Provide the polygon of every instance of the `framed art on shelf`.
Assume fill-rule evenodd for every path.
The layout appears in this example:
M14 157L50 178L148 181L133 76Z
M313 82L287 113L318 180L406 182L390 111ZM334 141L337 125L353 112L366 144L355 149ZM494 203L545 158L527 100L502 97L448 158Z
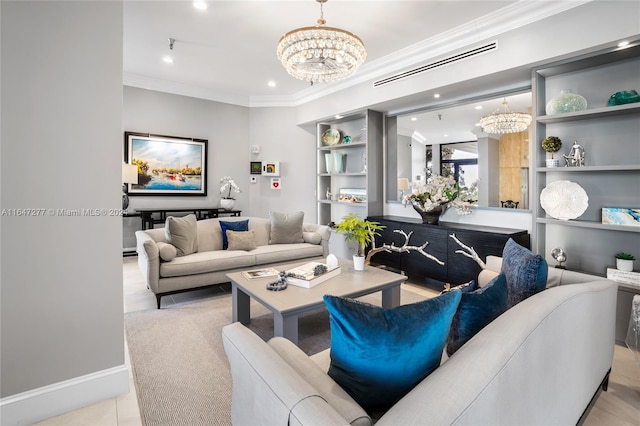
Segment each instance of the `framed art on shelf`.
M207 140L201 139L154 135L146 133L125 132L125 162L136 165L138 169L138 184L128 184L128 195L195 196L207 196Z

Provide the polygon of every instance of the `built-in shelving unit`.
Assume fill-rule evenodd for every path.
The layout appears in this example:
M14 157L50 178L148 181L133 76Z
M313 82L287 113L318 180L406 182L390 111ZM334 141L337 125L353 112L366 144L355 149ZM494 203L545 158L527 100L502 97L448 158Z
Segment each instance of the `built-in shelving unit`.
M640 102L607 107L609 97L614 93L627 90L640 91L640 46L604 51L568 59L533 70L534 113L535 117L533 158L534 164L534 218L533 229L535 250L546 258L550 265L556 264L550 254L553 248L562 247L567 254L566 268L605 277L607 267L613 263L616 252L628 252L640 257L640 227L602 224L602 207L640 208ZM540 193L548 184L560 180L570 180L582 186L589 197L587 210L577 219L565 221L549 217L540 205ZM570 148L576 140L585 150L585 167L544 167L547 154L540 148L540 142L547 136L561 137L563 145L557 154L563 162L562 154L568 154ZM586 98L588 103L587 110L551 115L545 115L545 104L564 89L570 89ZM616 316L616 340L623 341L626 335L632 298L640 289L622 285L618 289L618 301Z
M360 113L331 121L322 122L317 124L317 191L318 223L326 224L332 221L339 222L346 214L353 212L364 218L373 215L381 215L383 210L382 184L383 114L369 109ZM326 154L333 156L334 152L343 155L343 168L339 173L334 169L327 171ZM365 193L367 199L359 202L340 200L340 193L350 189ZM322 135L329 129L334 129L340 131L340 142L333 145L324 145ZM351 142L344 143L344 135L351 137ZM326 198L327 189L331 194L331 199Z
M603 275L617 252L623 251L640 254L640 227L602 224L602 207L640 208L640 102L607 107L608 99L613 93L625 90L640 90L640 46L626 49L606 51L569 59L533 70L535 127L534 132L535 195L534 220L535 250L553 263L550 253L554 247L562 247L568 255L566 267L594 274ZM539 204L540 193L548 184L560 180L574 181L584 188L589 198L589 207L578 219L565 221L549 217ZM585 149L586 167L544 167L547 154L540 148L540 141L547 136L559 136L564 144L557 154L563 162L562 154L567 154L575 140ZM545 115L545 104L564 89L571 89L587 99L588 107L583 111Z

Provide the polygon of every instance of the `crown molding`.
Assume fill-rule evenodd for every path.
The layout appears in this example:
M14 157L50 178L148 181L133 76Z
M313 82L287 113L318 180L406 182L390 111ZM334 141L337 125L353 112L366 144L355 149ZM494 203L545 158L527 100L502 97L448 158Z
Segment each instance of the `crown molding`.
M363 64L355 75L345 80L325 85L318 85L306 88L291 96L252 96L247 99L243 97L217 93L213 90L182 83L167 81L124 72L123 81L125 85L215 101L251 107L295 107L341 91L353 86L386 77L444 55L453 54L458 50L510 31L588 3L594 0L579 0L541 1L521 0L501 9L460 26L414 44L377 60Z

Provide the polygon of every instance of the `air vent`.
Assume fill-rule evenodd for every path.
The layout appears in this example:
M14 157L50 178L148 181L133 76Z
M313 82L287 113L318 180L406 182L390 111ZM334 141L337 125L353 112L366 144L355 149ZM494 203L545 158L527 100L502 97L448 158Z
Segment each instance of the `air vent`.
M378 87L419 74L424 72L473 57L492 51L497 50L498 46L497 40L493 42L449 57L448 57L426 65L421 66L417 68L400 73L384 79L373 82L373 87Z

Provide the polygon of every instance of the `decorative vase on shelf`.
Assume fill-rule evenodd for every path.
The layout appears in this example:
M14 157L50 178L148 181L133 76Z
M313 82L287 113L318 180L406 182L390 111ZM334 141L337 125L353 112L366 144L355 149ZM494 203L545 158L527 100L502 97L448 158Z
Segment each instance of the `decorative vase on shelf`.
M623 271L629 272L633 271L633 260L620 259L616 259L616 269Z
M328 174L332 173L334 168L333 165L333 157L332 153L326 153L325 155L326 171Z
M446 210L446 205L441 205L430 211L425 211L421 210L415 206L413 206L415 211L419 213L422 219L422 224L428 224L437 225L441 216Z
M235 200L236 199L228 198L222 198L220 201L220 206L225 210L232 210L234 206Z
M344 154L338 153L333 153L334 159L334 164L335 172L338 173L342 173L343 171L343 160Z
M581 111L587 109L587 100L582 96L572 91L571 89L561 90L561 94L551 99L546 105L546 114L550 115L571 112Z

